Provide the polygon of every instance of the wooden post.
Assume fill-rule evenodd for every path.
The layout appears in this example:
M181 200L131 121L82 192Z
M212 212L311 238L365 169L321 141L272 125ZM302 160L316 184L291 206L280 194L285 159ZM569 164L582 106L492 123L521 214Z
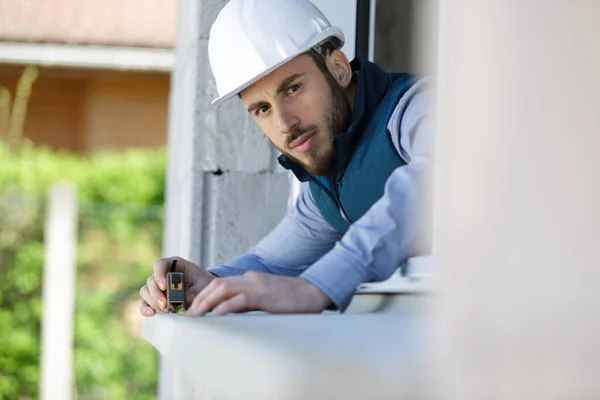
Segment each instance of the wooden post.
M71 399L74 385L73 376L73 332L76 264L77 200L76 188L68 183L58 183L52 187L49 193L45 230L45 262L43 276L43 303L40 399L45 400L62 399L66 400Z

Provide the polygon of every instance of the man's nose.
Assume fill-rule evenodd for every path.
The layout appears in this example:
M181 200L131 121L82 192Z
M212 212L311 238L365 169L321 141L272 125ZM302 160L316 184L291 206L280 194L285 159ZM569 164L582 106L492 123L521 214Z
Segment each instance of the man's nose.
M276 111L279 125L279 132L282 134L287 134L291 132L299 125L300 121L294 112L292 108L284 105L278 107Z

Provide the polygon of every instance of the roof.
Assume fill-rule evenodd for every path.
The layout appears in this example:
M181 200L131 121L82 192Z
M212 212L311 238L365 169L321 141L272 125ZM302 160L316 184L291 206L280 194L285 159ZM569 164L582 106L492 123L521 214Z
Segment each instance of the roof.
M69 44L161 48L173 48L175 39L177 10L177 0L6 0L0 0L0 41L46 43L64 43Z

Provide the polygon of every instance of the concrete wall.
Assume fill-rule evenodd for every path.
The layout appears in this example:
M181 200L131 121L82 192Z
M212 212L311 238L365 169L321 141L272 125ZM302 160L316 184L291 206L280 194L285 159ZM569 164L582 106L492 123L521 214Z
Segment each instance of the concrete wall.
M24 128L24 136L41 145L83 153L90 153L109 148L146 147L164 146L166 141L169 83L169 75L160 73L119 72L80 70L53 68L41 68L39 76L34 84L28 106ZM14 97L16 86L24 67L0 65L0 86L6 87Z
M207 41L210 28L220 9L226 4L225 0L214 1L181 2L179 13L179 28L176 49L177 64L172 76L169 124L169 160L167 184L167 208L164 249L165 253L181 255L205 266L223 262L246 251L269 231L279 221L286 211L289 190L288 175L276 162L276 154L268 141L245 110L239 99L235 99L219 107L212 106L211 102L217 95L207 56Z
M163 251L165 255L177 255L191 260L204 267L224 262L232 257L243 253L270 231L286 212L289 192L289 175L276 162L276 154L268 141L245 110L239 100L235 99L219 107L212 106L211 101L217 96L216 87L210 70L207 53L209 30L220 9L226 4L226 0L201 0L180 2L176 51L177 63L172 75L169 118L166 211ZM162 399L192 398L179 373L162 360L159 394Z

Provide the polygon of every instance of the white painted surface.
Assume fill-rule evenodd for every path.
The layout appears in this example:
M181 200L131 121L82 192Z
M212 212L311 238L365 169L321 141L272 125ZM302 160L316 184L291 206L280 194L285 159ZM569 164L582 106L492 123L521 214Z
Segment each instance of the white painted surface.
M311 0L324 14L332 24L341 28L344 33L346 40L344 47L342 49L349 59L351 60L355 57L356 15L356 0Z
M46 66L52 66L82 68L117 69L143 71L171 71L175 62L173 51L169 49L153 49L126 47L89 46L58 44L25 43L9 42L0 42L0 63L15 64L34 64Z
M438 134L438 171L436 248L440 275L444 284L437 329L440 334L439 359L440 363L439 398L452 399L600 399L600 317L598 230L600 223L600 99L600 23L600 1L447 0L442 2L440 101L442 106Z
M426 380L428 351L430 340L424 314L425 296L388 296L393 302L381 305L382 310L376 313L309 315L267 315L259 313L222 317L189 317L182 315L158 315L145 324L143 336L153 344L164 356L176 362L186 383L193 386L191 398L206 398L196 394L209 391L212 398L232 400L371 399L423 398L429 388L422 384Z
M77 198L75 186L67 183L60 183L52 187L49 194L45 232L45 261L43 273L43 298L40 395L41 400L71 399L74 387L73 370L73 332L76 264L77 222Z

